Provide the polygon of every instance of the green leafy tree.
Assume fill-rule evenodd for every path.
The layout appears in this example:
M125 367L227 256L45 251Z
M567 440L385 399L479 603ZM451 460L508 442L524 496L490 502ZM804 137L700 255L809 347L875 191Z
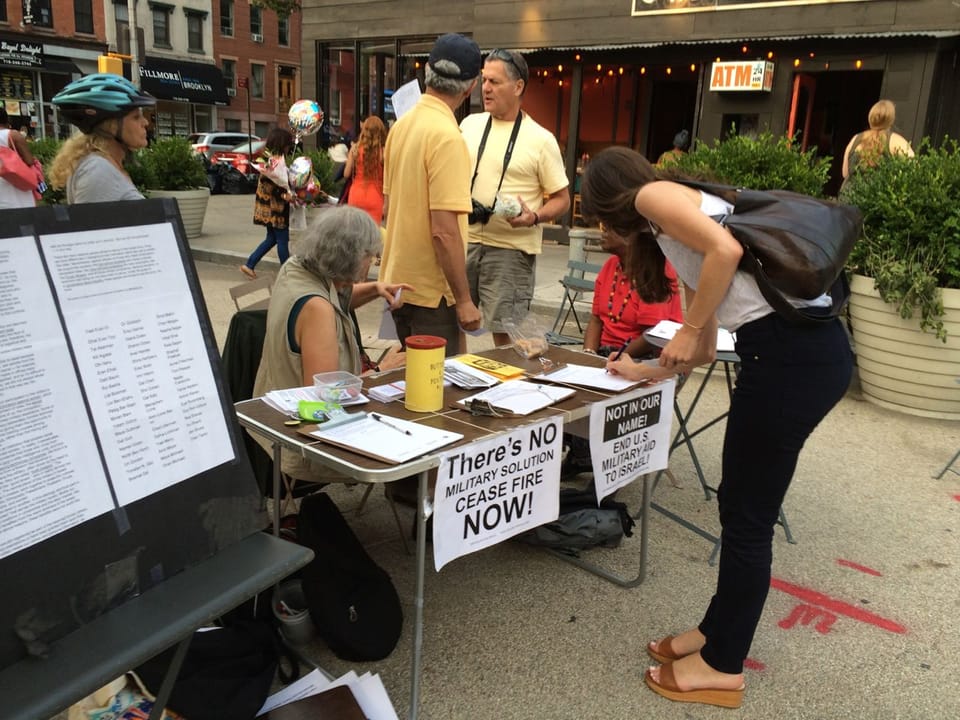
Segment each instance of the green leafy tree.
M41 196L40 204L49 205L55 205L65 202L65 190L61 189L57 190L51 187L48 174L51 165L62 144L57 138L39 138L30 143L30 149L35 158L39 160L44 169L45 181L48 187Z
M187 139L178 137L165 137L157 140L145 149L139 151L127 166L135 185L145 185L150 188L169 191L187 190L208 187L205 166L200 156L194 152L191 144ZM136 167L138 161L142 168Z

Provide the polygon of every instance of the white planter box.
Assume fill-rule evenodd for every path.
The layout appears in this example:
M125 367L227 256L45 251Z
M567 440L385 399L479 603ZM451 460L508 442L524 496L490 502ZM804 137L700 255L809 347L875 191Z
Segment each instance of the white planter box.
M206 210L210 195L209 187L194 190L176 191L156 190L152 189L148 190L149 197L153 198L164 197L171 197L176 199L187 238L195 238L201 235Z
M850 314L857 355L860 382L865 399L883 407L918 416L960 420L960 324L960 289L942 289L948 342L944 343L932 333L920 331L918 319L902 319L893 306L884 302L874 288L874 279L854 274L851 280Z

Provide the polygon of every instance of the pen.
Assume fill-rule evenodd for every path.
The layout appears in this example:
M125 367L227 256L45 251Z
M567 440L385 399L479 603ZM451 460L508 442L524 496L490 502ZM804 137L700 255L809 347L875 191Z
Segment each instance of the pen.
M379 422L393 429L406 435L411 436L412 432L408 429L402 428L390 422L385 418L383 416L376 413L370 413L370 417Z
M609 358L611 360L619 360L623 353L624 353L632 340L628 339L622 345L614 358L612 352ZM605 371L609 373L609 370Z

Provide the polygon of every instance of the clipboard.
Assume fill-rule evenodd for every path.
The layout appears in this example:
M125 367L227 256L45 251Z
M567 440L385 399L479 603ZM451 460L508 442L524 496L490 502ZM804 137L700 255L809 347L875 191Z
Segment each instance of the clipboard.
M573 364L567 364L555 369L545 371L530 378L542 382L555 383L566 386L573 386L606 392L620 393L647 383L644 381L631 381L617 375L611 375L603 368Z
M568 398L576 393L576 388L542 385L521 380L512 380L458 401L455 406L476 415L511 417L525 416Z
M318 426L300 427L297 432L311 439L320 441L390 464L401 464L463 439L462 434L435 428L424 424L378 414L361 412L350 415L349 419L336 421Z

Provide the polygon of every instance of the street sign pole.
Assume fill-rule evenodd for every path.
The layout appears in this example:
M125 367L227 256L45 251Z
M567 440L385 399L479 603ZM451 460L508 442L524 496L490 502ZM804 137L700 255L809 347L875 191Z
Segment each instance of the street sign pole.
M251 102L250 96L249 78L246 76L241 76L237 78L238 87L246 90L246 103L248 134L248 152L251 164L253 159L252 138Z

